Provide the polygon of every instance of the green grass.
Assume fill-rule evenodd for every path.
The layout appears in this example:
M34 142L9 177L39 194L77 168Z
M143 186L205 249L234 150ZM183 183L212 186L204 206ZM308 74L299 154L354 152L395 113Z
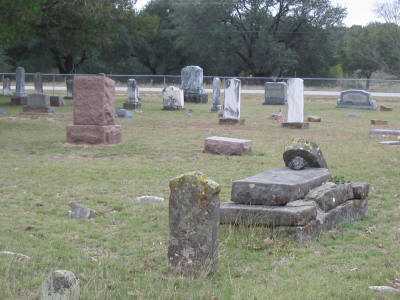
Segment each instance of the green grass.
M42 282L53 269L72 270L81 280L82 299L308 299L375 299L375 294L367 289L371 285L383 285L400 276L400 241L398 235L400 224L400 151L398 147L383 147L368 136L370 119L388 119L392 128L400 128L400 103L392 102L386 104L395 107L395 112L362 112L359 118L345 117L351 111L336 109L333 99L307 99L305 112L323 117L322 124L311 124L311 129L300 131L280 128L269 116L279 108L262 106L262 97L245 96L242 104L245 126L218 126L217 116L208 112L209 105L186 105L194 112L190 118L185 112L161 112L161 99L157 96L145 96L144 101L144 113L135 115L133 120L122 120L123 132L123 144L103 147L70 146L66 144L66 125L72 122L71 105L58 109L58 117L33 119L18 115L20 108L10 107L6 98L0 98L0 106L7 109L11 115L0 120L0 249L22 253L32 257L29 262L20 262L0 255L0 299L30 299L35 297ZM349 180L370 182L373 188L369 199L370 211L368 218L356 224L343 226L322 235L318 240L303 246L284 240L276 240L272 246L264 247L263 242L270 232L264 227L255 228L221 226L219 272L208 279L189 280L169 274L166 256L168 241L168 204L144 206L133 204L132 199L147 194L169 198L168 182L171 178L184 172L200 170L222 185L221 201L229 201L231 181L252 175L264 170L283 166L282 150L286 142L297 135L316 141L321 147L333 174ZM204 137L218 135L250 139L254 141L253 154L241 157L213 156L202 152ZM69 203L75 199L100 213L93 221L76 221L68 218Z

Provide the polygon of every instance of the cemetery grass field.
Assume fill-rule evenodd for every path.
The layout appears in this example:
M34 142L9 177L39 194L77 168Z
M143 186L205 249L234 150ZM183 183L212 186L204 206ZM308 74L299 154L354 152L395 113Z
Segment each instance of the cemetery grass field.
M367 288L372 285L386 285L400 276L400 147L380 146L376 139L369 137L370 119L388 120L391 128L400 128L400 102L377 99L379 103L394 107L394 112L379 112L359 111L360 117L347 117L353 110L335 109L336 99L307 98L305 113L323 117L323 123L312 123L309 130L283 129L269 117L281 107L262 106L262 96L245 96L242 100L242 117L247 120L244 126L219 126L216 113L209 113L210 104L204 105L188 104L184 112L161 111L161 95L146 95L144 99L144 113L136 113L133 120L120 120L123 127L123 144L100 147L71 146L66 144L66 125L72 122L71 103L68 99L66 107L58 108L55 117L35 118L19 116L21 107L10 107L8 98L0 97L0 107L8 110L9 116L0 118L0 251L12 251L30 256L31 260L23 261L0 255L0 299L36 299L40 285L50 272L57 269L71 270L80 278L82 299L373 299L377 296ZM283 166L282 154L285 143L297 135L313 140L320 145L333 175L345 180L370 182L372 189L369 199L369 217L355 224L345 225L323 235L316 241L303 245L277 238L265 243L271 232L267 228L220 226L220 271L212 277L194 280L179 278L169 272L167 261L169 180L179 174L196 170L203 172L221 185L221 202L230 200L231 182L269 169ZM239 157L214 156L202 152L204 138L213 135L251 139L254 143L252 154ZM70 201L77 201L97 211L97 217L89 222L68 219ZM134 204L134 198L144 195L163 196L166 200L164 204L150 205ZM118 106L122 106L123 97L119 97Z

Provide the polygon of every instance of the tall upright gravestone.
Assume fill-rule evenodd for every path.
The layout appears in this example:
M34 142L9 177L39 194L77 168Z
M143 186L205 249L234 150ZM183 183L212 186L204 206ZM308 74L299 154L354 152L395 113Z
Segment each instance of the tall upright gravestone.
M231 79L227 79L225 82L224 103L222 118L220 120L220 124L229 123L237 123L240 121L241 109L241 81L235 78Z
M281 125L285 127L298 129L307 128L309 124L304 122L304 84L302 79L297 78L293 78L288 80L288 87L287 110L287 115L286 122Z
M219 198L220 186L199 172L194 172L179 176L170 181L169 219L170 231L170 237L168 251L168 255L169 263L173 272L181 275L194 277L205 276L216 271L218 266L218 248L219 216L220 202Z
M184 92L184 102L203 103L208 103L208 96L204 89L203 84L203 69L198 66L188 66L183 68L181 72L181 87Z
M3 96L10 96L12 95L11 84L11 80L7 77L8 78L4 78L3 83Z
M121 142L121 126L116 124L114 116L115 114L114 106L115 102L115 82L104 76L76 76L74 80L74 90L73 125L67 127L67 139L68 143L79 144L116 144Z
M26 105L27 97L27 96L25 88L25 69L22 67L17 67L16 72L16 89L15 96L11 98L11 104L16 105Z
M41 73L35 73L34 80L34 85L35 93L38 94L44 94L43 85L42 77Z
M213 94L211 111L213 112L217 112L220 110L221 104L221 99L220 101L221 93L221 82L220 78L216 77L214 77L213 82Z
M66 79L67 95L67 96L63 98L67 99L72 99L73 97L74 86L74 82L73 78L69 78L67 79Z
M141 104L139 96L139 91L137 83L138 82L134 79L129 79L127 84L128 92L128 97L127 101L123 104L123 108L125 109L132 110L138 110L141 108Z
M375 100L373 100L371 94L368 92L361 90L349 90L345 91L341 91L340 98L337 103L337 107L340 108L365 109L370 110L375 110L379 107L378 106Z

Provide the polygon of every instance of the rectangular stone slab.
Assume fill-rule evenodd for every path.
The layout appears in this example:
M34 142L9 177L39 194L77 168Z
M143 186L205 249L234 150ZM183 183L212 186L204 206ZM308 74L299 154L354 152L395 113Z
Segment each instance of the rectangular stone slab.
M317 213L317 209L315 203L312 202L306 203L302 201L297 201L288 206L279 207L273 206L249 205L243 205L230 202L221 204L220 211L220 216L221 224L237 224L254 225L277 226L303 226L316 219Z
M208 137L205 141L204 151L209 153L227 155L241 155L247 153L251 151L252 141L248 140L213 136L215 137Z
M307 193L312 189L319 186L328 181L331 175L328 169L310 168L298 171L292 170L288 168L280 168L267 171L251 177L233 182L231 196L232 201L239 204L265 205L268 206L281 206L285 205L289 202L304 198Z
M400 136L400 129L371 129L370 132L371 135L385 135Z
M352 185L348 183L341 184L337 184L329 182L310 191L306 196L305 200L312 201L316 202L321 210L325 211L325 212L330 210L344 203L349 200L354 198L353 189Z
M117 144L121 142L121 126L119 125L102 126L90 125L72 125L67 127L67 142L75 144Z

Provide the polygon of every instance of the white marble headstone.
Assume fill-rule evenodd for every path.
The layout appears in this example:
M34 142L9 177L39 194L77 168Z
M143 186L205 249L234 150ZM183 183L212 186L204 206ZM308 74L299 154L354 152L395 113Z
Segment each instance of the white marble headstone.
M241 95L241 81L235 78L233 79L227 79L225 82L224 104L223 117L225 119L235 119L239 120L240 118Z
M304 123L304 84L302 79L297 78L293 78L288 80L287 108L287 123Z
M172 86L168 87L163 90L163 103L164 109L175 109L184 108L184 97L183 90L179 88Z
M128 102L131 103L138 103L139 101L139 92L137 83L135 79L129 79L127 84L128 92Z

